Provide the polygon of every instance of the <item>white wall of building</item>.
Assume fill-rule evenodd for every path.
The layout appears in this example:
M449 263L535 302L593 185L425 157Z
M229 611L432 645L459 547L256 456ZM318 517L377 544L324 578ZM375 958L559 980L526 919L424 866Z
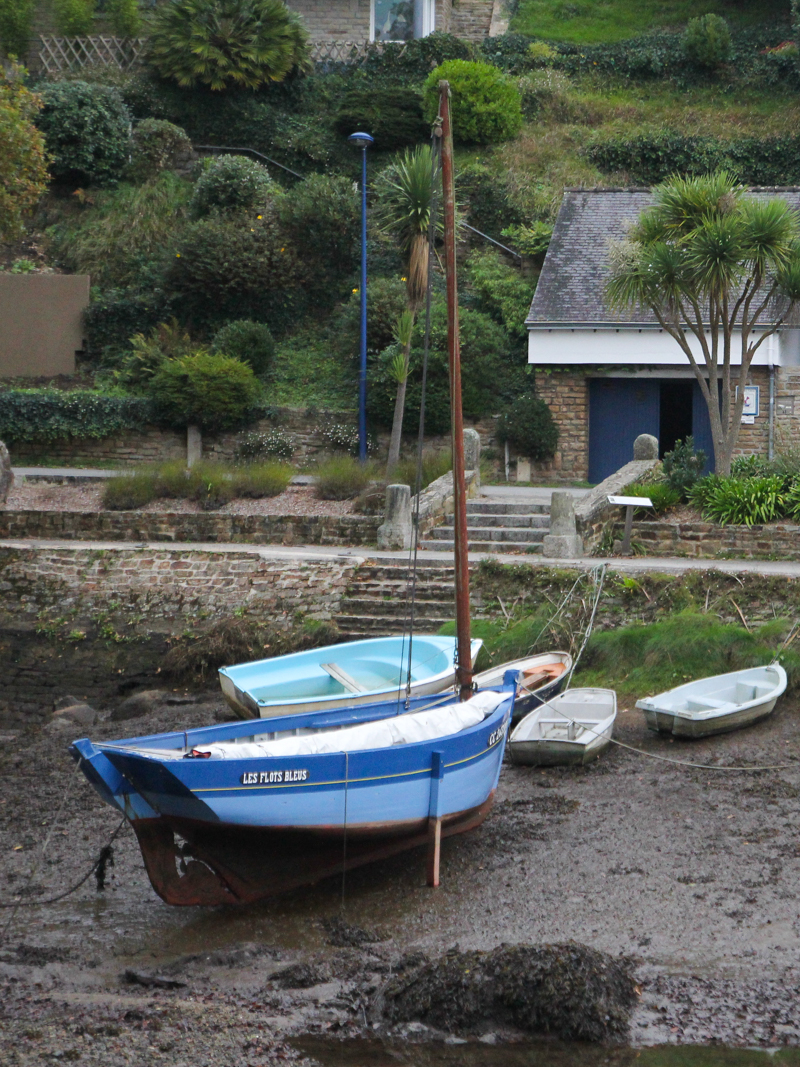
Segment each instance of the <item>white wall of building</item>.
M673 338L663 330L630 328L595 329L554 327L529 330L528 363L544 366L597 365L679 366L689 368L689 361ZM791 330L767 338L757 352L752 366L777 365L800 365L799 331ZM738 334L733 341L732 364L741 364L741 342ZM702 349L698 340L691 335L692 349L699 364L703 363Z

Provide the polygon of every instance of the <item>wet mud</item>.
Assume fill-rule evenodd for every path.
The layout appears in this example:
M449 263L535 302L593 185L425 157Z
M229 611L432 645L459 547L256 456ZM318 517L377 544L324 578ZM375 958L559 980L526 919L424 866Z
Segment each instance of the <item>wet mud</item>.
M329 1059L301 1040L373 1039L374 1060L354 1051L347 1063L412 1063L391 1052L392 1043L432 1039L440 1051L467 1037L480 1062L536 1064L537 1059L480 1059L491 1041L522 1040L511 1019L487 1020L487 1032L454 1036L448 1022L397 1021L375 1014L383 991L407 969L456 951L491 952L500 945L576 943L630 962L638 991L630 1022L631 1045L722 1045L767 1049L800 1047L800 747L800 706L785 699L770 719L746 731L687 744L649 734L638 710L620 711L616 737L663 757L729 767L742 764L776 768L741 773L680 767L615 748L586 769L535 769L505 765L494 810L481 829L444 843L440 890L425 887L425 852L409 853L273 900L238 909L169 908L149 886L132 832L125 826L118 835L102 893L91 876L75 893L53 904L36 904L66 890L87 873L119 823L68 758L67 745L82 730L65 726L6 732L0 738L0 904L21 904L0 909L0 1063L74 1062L90 1064L255 1065ZM212 723L224 708L215 691L168 705L157 700L148 714L120 724L103 718L87 731L100 740ZM618 1062L564 1058L565 1063Z

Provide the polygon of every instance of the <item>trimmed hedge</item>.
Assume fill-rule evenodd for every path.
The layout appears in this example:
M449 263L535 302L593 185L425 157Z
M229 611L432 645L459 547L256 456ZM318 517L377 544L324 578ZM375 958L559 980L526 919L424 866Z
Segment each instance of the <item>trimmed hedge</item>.
M0 438L10 441L55 441L67 438L80 439L109 437L123 430L140 429L146 424L153 422L153 408L149 400L141 398L104 395L87 391L29 390L0 391Z

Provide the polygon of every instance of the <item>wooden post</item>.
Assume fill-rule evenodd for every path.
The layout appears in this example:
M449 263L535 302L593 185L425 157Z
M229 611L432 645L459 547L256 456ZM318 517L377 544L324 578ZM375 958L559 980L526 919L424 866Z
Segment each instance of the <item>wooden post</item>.
M440 811L440 784L444 775L443 752L435 751L432 755L428 833L429 831L429 841L427 863L427 886L432 887L438 887L440 883L440 866L441 832L442 821Z
M634 508L628 504L626 511L623 540L622 545L622 554L628 556L631 552L631 541L633 514Z

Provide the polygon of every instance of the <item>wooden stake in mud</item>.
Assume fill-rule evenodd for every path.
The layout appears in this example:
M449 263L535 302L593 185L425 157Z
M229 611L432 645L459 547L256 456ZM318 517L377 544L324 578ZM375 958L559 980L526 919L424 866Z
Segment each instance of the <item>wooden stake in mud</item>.
M442 751L433 751L432 758L428 828L429 838L427 864L427 886L432 887L438 887L440 883L440 864L442 820L440 807L440 787L444 774L444 764Z
M448 329L448 345L454 489L454 539L457 647L457 679L462 700L468 699L472 692L472 677L468 543L467 525L460 352L456 260L456 234L453 144L450 107L450 84L444 80L439 83L439 112L442 122L442 157L443 213Z

